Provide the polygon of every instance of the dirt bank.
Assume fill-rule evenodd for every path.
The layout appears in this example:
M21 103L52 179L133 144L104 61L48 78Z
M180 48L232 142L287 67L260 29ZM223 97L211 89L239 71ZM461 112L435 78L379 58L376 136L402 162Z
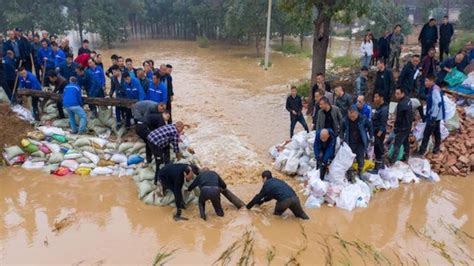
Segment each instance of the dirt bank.
M21 139L25 137L27 133L33 129L32 125L18 118L15 113L11 111L8 104L0 104L0 147L4 147L6 145L18 145Z

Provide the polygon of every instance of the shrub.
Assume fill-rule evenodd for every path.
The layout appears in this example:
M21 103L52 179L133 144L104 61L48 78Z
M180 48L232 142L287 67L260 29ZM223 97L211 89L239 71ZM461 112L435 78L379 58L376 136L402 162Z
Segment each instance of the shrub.
M464 48L465 44L469 41L473 41L474 43L474 33L470 32L472 33L463 32L462 34L457 35L453 42L450 45L450 54L453 55L457 53L460 49Z
M295 85L296 85L298 94L299 95L303 98L304 98L308 97L310 89L311 89L311 85L309 80L304 80L297 84L292 84Z
M196 42L197 41L199 47L202 48L208 48L210 44L208 38L204 36L197 36Z
M260 58L259 65L260 67L264 67L265 63L265 59L263 57L261 60ZM269 67L273 66L272 65L271 59L270 61L269 59L268 66Z
M337 57L331 58L331 62L332 62L335 68L339 68L356 67L359 65L360 65L360 59L356 57L348 56L341 56Z

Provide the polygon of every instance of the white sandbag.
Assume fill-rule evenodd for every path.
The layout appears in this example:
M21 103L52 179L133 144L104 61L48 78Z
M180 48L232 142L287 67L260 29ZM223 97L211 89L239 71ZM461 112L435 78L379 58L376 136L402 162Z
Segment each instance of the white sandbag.
M298 142L295 140L293 140L289 142L285 147L285 149L287 149L291 151L292 150L298 150L300 148Z
M123 142L125 143L121 143L118 148L118 152L124 154L125 154L133 147L134 143L128 142Z
M145 147L145 143L143 142L136 142L130 150L131 153L138 153L140 149L144 148ZM179 149L183 152L182 153L186 151L185 149Z
M300 160L299 161L298 171L297 169L297 175L301 176L305 176L309 170L310 168L310 167L309 163Z
M288 174L296 174L299 164L299 157L301 156L302 152L298 151L292 151L292 152L285 165L285 167L283 171Z
M277 146L272 146L269 150L269 152L272 157L272 158L276 159L278 157L279 153L276 147Z
M45 141L40 142L45 145L52 153L59 153L61 149L60 145L59 145L55 143L52 143Z
M69 123L69 119L58 119L53 121L52 126L62 128L68 128L70 126Z
M96 167L96 165L92 163L80 163L78 168L90 168L92 169Z
M43 114L40 119L40 120L44 122L44 121L48 121L55 120L57 117L58 119L58 114L56 113L53 113L49 114Z
M273 164L273 167L277 170L282 170L286 163L288 159L288 155L287 155L284 153L280 153L280 155L278 156Z
M127 156L126 156L122 154L114 154L110 159L110 160L120 164L121 163L127 163Z
M78 147L88 146L91 145L90 138L86 137L82 137L78 138L78 139L74 141L73 146Z
M91 162L97 165L97 163L98 163L100 159L97 155L87 151L85 151L81 153L90 160L91 160Z
M138 194L139 199L142 199L152 191L157 188L156 187L153 183L154 182L147 181L143 181L137 184Z
M390 182L386 180L383 180L380 175L376 174L372 174L368 172L367 172L362 175L362 179L367 182L375 189L383 189L387 190L391 188ZM398 186L398 182L397 180L397 184Z
M379 170L379 172L378 173L383 180L389 183L391 189L392 188L398 188L399 186L399 181L398 177L399 173L398 172L390 171L389 172L389 168L386 167L386 168Z
M40 170L44 173L51 174L52 171L56 170L59 166L59 164L45 164L43 168Z
M146 180L153 181L155 176L155 171L153 171L153 169L149 167L145 168L142 168L138 170L138 175L137 173L138 181L140 182Z
M22 168L29 169L39 169L43 168L45 164L44 161L34 162L27 160L22 164Z
M39 162L46 162L47 160L47 158L43 157L33 157L29 160L34 163Z
M78 168L79 164L78 165L77 161L73 160L65 160L61 162L60 165L64 167L68 168L72 171L74 171Z
M452 101L449 97L445 96L443 96L445 107L445 119L448 120L452 118L457 112L456 107L456 103Z
M70 159L72 160L77 159L83 156L82 155L80 152L73 150L68 150L68 152L64 155L64 159Z
M46 136L51 136L55 134L60 135L64 135L67 133L60 128L57 127L41 126L37 128Z
M97 153L97 151L91 146L81 146L83 147L79 147L78 149L83 152L86 151L92 153Z
M444 120L444 124L448 131L453 132L451 131L455 131L460 128L460 121L458 113L457 112L449 119Z
M24 153L24 151L18 146L12 146L4 148L3 149L7 157L7 160L11 160L13 158L17 156L25 154Z
M319 178L319 170L316 170L318 176L316 177L312 177L308 182L308 186L310 190L312 195L319 198L320 197L324 197L326 194L328 190L328 183L323 181Z
M77 159L74 159L80 164L82 164L87 163L87 164L91 163L91 160L88 158L84 156L82 157L81 157Z
M310 194L305 203L305 207L308 208L320 208L321 206L324 202L324 198L320 197L319 198L312 195L311 196Z
M341 192L346 185L347 184L341 183L329 183L328 186L327 192L325 196L325 200L328 204L333 205L335 205L339 197Z
M31 122L35 121L31 111L24 107L18 104L11 108L13 112L15 112L19 118L25 121Z
M107 149L113 150L117 150L119 146L119 144L118 143L110 142L106 144L105 147Z
M419 180L410 168L410 166L400 161L397 161L392 167L386 168L380 171L380 173L381 177L385 179L384 176L390 176L391 179L394 176L403 183L407 183L414 182L418 184Z
M46 156L44 152L40 151L37 151L33 153L32 152L31 156L34 157L44 158Z
M90 141L102 149L103 148L107 145L108 141L108 140L100 138L94 137L95 138L91 138Z
M336 201L336 206L343 209L350 211L357 207L367 207L370 200L370 190L367 185L362 180L357 179L357 182L354 184L350 184L344 187L341 192L338 199Z
M302 131L293 136L292 140L297 142L299 148L303 148L303 149L307 147L308 145L308 143L306 139L307 133L304 131Z
M113 173L115 171L111 168L107 167L97 167L93 169L90 174L92 176L105 175L109 175Z
M431 172L431 167L429 161L425 159L414 157L410 157L408 161L408 165L409 165L411 170L417 175L424 178L428 178L430 176Z
M473 104L469 105L470 106L464 108L465 110L466 116L470 118L474 118L474 104ZM474 73L473 71L472 73Z
M443 119L440 123L440 130L441 136L441 140L445 140L449 135L449 131L446 126L444 121Z
M44 110L45 113L50 114L57 113L58 111L56 105L51 104L47 106L46 106Z
M352 166L354 159L356 155L352 151L348 144L343 143L337 152L335 157L329 167L329 172L327 176L327 181L332 182L343 182L345 179L345 175L348 169Z
M48 164L57 164L61 163L64 159L64 155L60 152L53 152L50 156L48 160Z
M190 147L190 143L189 139L186 135L182 134L181 133L180 138L181 142L179 143L181 151L182 150L186 150Z

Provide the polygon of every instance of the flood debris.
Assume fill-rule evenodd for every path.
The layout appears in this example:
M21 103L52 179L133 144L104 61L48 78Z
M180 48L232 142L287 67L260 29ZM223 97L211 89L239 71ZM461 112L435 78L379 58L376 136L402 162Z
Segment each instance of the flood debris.
M163 265L168 262L169 262L169 260L174 254L178 249L168 250L167 251L166 247L162 247L156 254L152 265L155 266L159 265Z
M66 217L59 220L60 221L55 221L53 227L52 232L59 233L59 232L73 224L76 219L76 217L72 214L71 214Z
M274 246L272 246L272 247L268 249L266 254L267 264L268 266L272 264L271 263L274 259L276 254L276 250Z
M253 248L254 242L253 235L252 231L246 231L242 236L235 241L223 252L221 254L217 260L212 265L228 265L232 260L233 255L238 249L242 247L242 252L237 264L240 265L253 265Z
M294 255L290 256L289 260L284 264L286 265L299 265L301 264L297 261L297 257L303 252L307 249L308 245L308 238L304 227L300 222L301 234L303 238L303 239L302 243L300 247Z

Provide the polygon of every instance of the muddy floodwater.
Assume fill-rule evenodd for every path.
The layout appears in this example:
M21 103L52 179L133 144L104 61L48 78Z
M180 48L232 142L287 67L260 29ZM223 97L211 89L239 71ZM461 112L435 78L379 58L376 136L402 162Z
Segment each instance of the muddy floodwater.
M270 262L274 265L291 264L313 265L330 264L366 264L474 265L474 184L471 177L443 177L440 183L422 182L375 194L367 209L357 209L352 212L326 206L319 209L306 210L312 220L300 222L287 212L283 218L271 216L274 201L251 211L245 209L237 211L223 198L225 218L215 216L209 205L207 222L200 220L197 206L190 206L182 213L191 220L177 223L172 218L173 208L148 206L137 199L136 186L129 177L57 177L17 168L0 169L0 265L25 264L54 264L93 265L104 264L151 265L158 255L170 264L204 265L232 263L264 265ZM257 66L259 60L253 56L252 48L220 45L201 50L194 42L158 41L146 41L103 52L105 59L114 53L133 58L137 62L151 58L157 63L171 63L174 68L175 99L173 113L175 120L181 120L191 126L186 133L203 165L216 169L227 179L231 189L247 203L261 187L258 173L272 164L266 152L270 146L288 138L289 118L284 106L288 85L309 75L310 62L305 59L272 54L273 67L267 72ZM286 178L298 192L303 186Z

